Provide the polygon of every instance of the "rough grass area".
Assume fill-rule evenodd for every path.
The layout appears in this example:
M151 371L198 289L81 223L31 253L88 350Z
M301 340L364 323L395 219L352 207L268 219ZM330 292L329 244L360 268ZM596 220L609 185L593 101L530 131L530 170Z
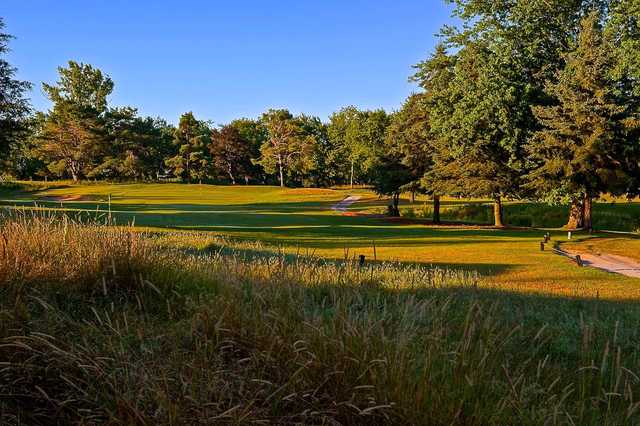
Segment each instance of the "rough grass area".
M640 306L636 303L524 295L497 289L475 273L387 263L359 267L353 262L328 261L312 256L269 252L258 243L239 242L197 234L139 233L132 229L76 224L62 218L6 217L0 228L0 424L89 424L247 424L253 422L288 424L626 424L640 422L640 359Z

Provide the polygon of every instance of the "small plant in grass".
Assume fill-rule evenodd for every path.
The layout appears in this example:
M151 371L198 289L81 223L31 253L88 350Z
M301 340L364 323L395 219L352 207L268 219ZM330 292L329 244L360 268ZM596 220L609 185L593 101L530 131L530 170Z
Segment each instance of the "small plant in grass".
M417 216L416 212L414 208L409 208L402 210L402 216L409 218L416 218Z

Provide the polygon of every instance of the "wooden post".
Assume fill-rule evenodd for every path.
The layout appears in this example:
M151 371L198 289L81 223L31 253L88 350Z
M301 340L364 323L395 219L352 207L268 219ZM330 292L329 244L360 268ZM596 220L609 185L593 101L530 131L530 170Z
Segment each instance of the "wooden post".
M579 267L582 267L583 266L583 262L580 255L576 255L575 260L576 258L576 262Z
M375 240L372 241L373 247L374 261L377 261L377 257L376 248Z
M360 255L359 258L359 265L360 267L364 266L365 262L365 255Z

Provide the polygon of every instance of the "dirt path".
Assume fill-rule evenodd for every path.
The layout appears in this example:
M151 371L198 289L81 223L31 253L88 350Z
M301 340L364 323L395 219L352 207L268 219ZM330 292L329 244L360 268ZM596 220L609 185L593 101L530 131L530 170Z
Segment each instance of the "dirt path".
M598 255L587 253L569 252L573 255L579 255L583 261L584 265L604 270L609 272L621 274L629 277L640 278L640 263L633 259L619 255L605 254Z
M332 210L342 213L346 212L349 206L358 201L362 197L358 196L349 196L344 199L333 206L332 205Z

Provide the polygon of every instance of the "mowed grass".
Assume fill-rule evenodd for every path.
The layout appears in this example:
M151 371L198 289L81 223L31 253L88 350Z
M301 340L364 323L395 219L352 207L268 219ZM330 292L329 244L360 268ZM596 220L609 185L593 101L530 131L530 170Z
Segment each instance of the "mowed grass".
M265 243L260 250L269 252L308 253L334 260L350 259L362 254L370 261L389 261L477 272L498 288L518 292L550 294L558 296L640 300L640 284L637 280L589 268L579 268L569 260L551 253L551 244L541 253L539 244L544 231L530 230L497 230L490 227L457 225L437 226L371 217L365 214L383 210L386 202L367 190L283 189L277 187L188 185L174 184L100 184L78 185L62 183L37 187L26 185L1 191L0 198L6 207L20 206L24 208L63 211L72 216L99 217L104 220L110 213L118 224L132 223L144 229L209 232L244 241L258 240ZM606 234L577 235L578 243L586 245L588 241L609 241L619 255L633 249L636 239L630 238L611 240ZM363 198L349 210L362 215L344 215L331 210L332 206L348 195L357 195ZM552 230L552 243L566 244L566 233ZM448 209L463 202L449 199L443 203ZM193 238L193 248L203 248L202 238ZM475 200L476 204L482 206L482 200ZM405 210L410 204L404 199ZM631 203L624 212L635 206Z

